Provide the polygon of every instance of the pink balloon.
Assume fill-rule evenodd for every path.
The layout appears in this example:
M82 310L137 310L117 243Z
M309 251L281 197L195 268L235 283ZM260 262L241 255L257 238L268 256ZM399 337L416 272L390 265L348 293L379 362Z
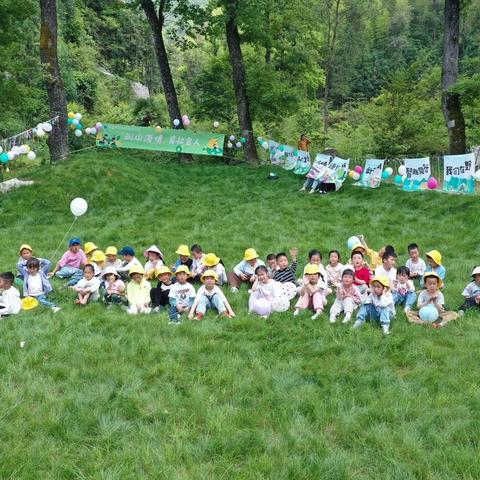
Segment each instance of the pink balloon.
M189 118L188 117L184 119L183 120L182 122L184 126L189 126L191 122Z
M431 177L428 181L427 183L427 187L432 190L437 188L438 186L438 182L435 177Z
M252 311L257 314L261 316L269 315L271 313L272 309L271 304L267 299L263 298L260 298L255 300L252 306Z
M364 171L363 170L362 166L358 165L354 167L354 171L359 174L360 174Z

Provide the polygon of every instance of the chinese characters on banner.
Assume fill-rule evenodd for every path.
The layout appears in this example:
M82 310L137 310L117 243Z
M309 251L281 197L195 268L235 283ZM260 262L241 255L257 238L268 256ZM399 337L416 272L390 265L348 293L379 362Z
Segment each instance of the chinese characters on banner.
M371 188L377 188L380 186L382 173L384 164L384 160L368 159L366 161L365 166L358 183L359 185Z
M347 176L349 168L349 159L345 160L339 157L334 157L330 162L328 166L328 173L322 181L325 183L332 183L339 184L343 183Z
M129 148L146 150L163 151L177 153L184 153L221 156L223 152L225 137L223 134L193 132L181 129L165 129L160 132L152 127L141 127L125 125L109 124L104 124L102 130L97 134L96 143L97 147L110 148Z
M296 157L296 163L294 171L295 174L303 175L309 172L309 171L311 167L310 153L302 150L298 150L298 153Z
M475 157L473 153L462 155L454 155L444 156L444 191L450 192L474 194L475 190Z
M269 140L269 144L270 160L273 165L279 165L279 166L283 165L284 161L284 157L283 146L282 146L278 143L272 140Z
M407 159L403 162L406 168L406 178L403 185L403 189L407 191L415 191L427 189L427 182L431 175L430 160L428 156L424 158Z

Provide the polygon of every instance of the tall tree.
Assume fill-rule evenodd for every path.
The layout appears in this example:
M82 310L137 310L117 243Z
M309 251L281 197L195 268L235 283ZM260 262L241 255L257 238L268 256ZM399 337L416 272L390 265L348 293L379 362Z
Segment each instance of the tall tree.
M171 71L167 52L163 36L163 30L165 22L165 11L167 4L167 0L159 0L157 10L152 0L139 0L150 25L154 42L155 50L161 76L162 84L169 114L172 124L175 119L182 119L177 95ZM185 161L191 161L193 156L186 154L182 154L181 158ZM181 122L178 128L184 128Z
M45 83L49 101L50 113L51 117L58 117L58 122L55 123L47 141L52 161L55 162L62 160L68 157L69 152L67 128L67 104L65 90L58 59L57 46L57 9L56 0L40 0L41 21L40 34L40 54L41 62L45 70Z
M458 93L451 92L450 88L456 83L458 76L459 50L460 0L445 0L444 15L444 40L443 55L442 78L442 109L448 130L449 140L449 148L450 154L463 154L466 150L465 122L461 108L460 97Z
M226 9L226 37L232 71L232 77L237 104L237 113L242 135L247 140L244 146L245 155L248 162L257 163L258 159L250 111L249 100L247 92L246 77L245 68L243 60L240 37L236 21L236 17L238 6L238 0L225 0L224 5Z

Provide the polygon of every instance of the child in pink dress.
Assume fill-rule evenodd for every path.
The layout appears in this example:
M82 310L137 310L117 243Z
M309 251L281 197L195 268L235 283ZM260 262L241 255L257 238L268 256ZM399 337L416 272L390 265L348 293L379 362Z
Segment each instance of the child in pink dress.
M327 286L323 278L320 274L320 270L318 264L311 264L306 266L304 273L305 273L306 281L299 291L300 297L295 306L294 316L298 315L300 311L309 308L314 310L315 312L311 319L316 320L323 312L324 306L327 304L326 297L328 293Z
M345 268L341 276L341 283L336 292L336 299L330 310L330 323L335 323L338 315L343 311L346 314L342 323L347 323L350 321L353 311L360 305L362 301L360 292L357 286L354 285L355 272L349 268Z

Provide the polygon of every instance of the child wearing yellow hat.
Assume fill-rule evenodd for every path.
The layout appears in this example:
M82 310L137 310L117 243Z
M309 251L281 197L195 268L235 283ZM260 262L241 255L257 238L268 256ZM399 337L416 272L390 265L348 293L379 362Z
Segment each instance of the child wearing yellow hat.
M445 282L444 282L446 274L446 270L442 263L442 257L441 253L437 250L432 250L426 253L426 261L427 265L425 270L425 274L427 273L431 272L435 273L439 276L442 281L440 289L444 287ZM420 286L425 287L424 280L425 275L420 281Z
M150 295L151 285L144 277L144 269L142 265L133 265L128 272L131 280L127 285L126 291L127 293L128 306L127 313L134 315L141 313L148 314L151 312L150 303Z
M92 255L89 263L93 265L95 272L95 276L97 277L101 277L103 269L105 268L106 264L106 256L104 252L98 249L94 251Z
M326 296L331 290L327 290L327 285L320 273L319 265L315 264L310 264L306 266L304 273L304 283L298 292L300 296L295 306L294 315L295 317L303 310L310 309L314 311L314 313L311 319L316 320L323 312L324 307L326 304Z
M105 268L110 267L114 268L116 270L122 266L122 262L118 257L118 251L116 247L114 246L109 246L105 251L106 260L105 263Z
M23 244L19 249L19 254L20 256L17 262L17 269L19 278L23 279L26 273L26 265L28 261L33 257L33 250L31 246L27 244ZM40 263L40 271L47 275L50 270L51 266L51 262L49 260L37 257L36 257Z
M211 252L206 254L203 260L203 262L205 269L212 270L216 273L218 279L217 284L221 286L227 282L227 276L225 268L220 259L215 253Z
M170 290L173 284L171 279L172 273L167 266L159 266L154 273L155 278L158 280L157 286L151 289L150 292L151 305L154 312L158 312L163 307L167 307L169 304L169 296Z
M390 325L392 320L395 316L395 310L393 297L390 288L390 283L388 278L383 276L375 276L370 283L370 292L359 311L355 322L352 328L360 328L368 320L374 320L379 321L381 327L384 335L390 334Z
M215 284L218 280L217 274L212 270L206 270L201 277L201 281L203 284L198 290L194 301L189 313L189 319L199 321L203 319L203 317L208 309L213 309L217 311L219 315L231 318L235 316L234 312L224 294L220 288Z
M435 272L425 272L422 281L423 285L425 285L425 289L420 292L418 296L417 303L418 312L413 310L406 311L406 315L409 321L413 323L426 324L430 324L435 328L440 328L450 321L459 317L457 312L445 310L445 302L443 294L439 289L443 287L443 282L439 275ZM430 322L429 319L422 319L422 309L428 306L433 306L438 313L436 321Z
M175 273L176 281L170 289L169 296L169 301L170 305L169 314L170 324L179 325L181 316L184 313L188 313L194 301L196 293L194 287L187 281L191 274L191 273L186 265L179 265Z
M94 252L98 250L98 248L95 244L95 243L89 241L84 244L84 249L83 247L84 252L87 257L88 264L89 263L90 263L92 259Z
M190 273L193 264L193 260L190 257L190 251L187 245L180 245L175 252L179 257L175 263L172 267L172 272L176 272L177 268L181 266L186 266ZM191 280L191 278L188 279Z
M240 285L244 282L253 284L256 278L254 273L256 268L260 266L264 266L264 262L262 261L254 248L248 248L244 254L244 259L234 267L233 271L227 274L228 282L231 288L231 292L234 293L238 292Z

